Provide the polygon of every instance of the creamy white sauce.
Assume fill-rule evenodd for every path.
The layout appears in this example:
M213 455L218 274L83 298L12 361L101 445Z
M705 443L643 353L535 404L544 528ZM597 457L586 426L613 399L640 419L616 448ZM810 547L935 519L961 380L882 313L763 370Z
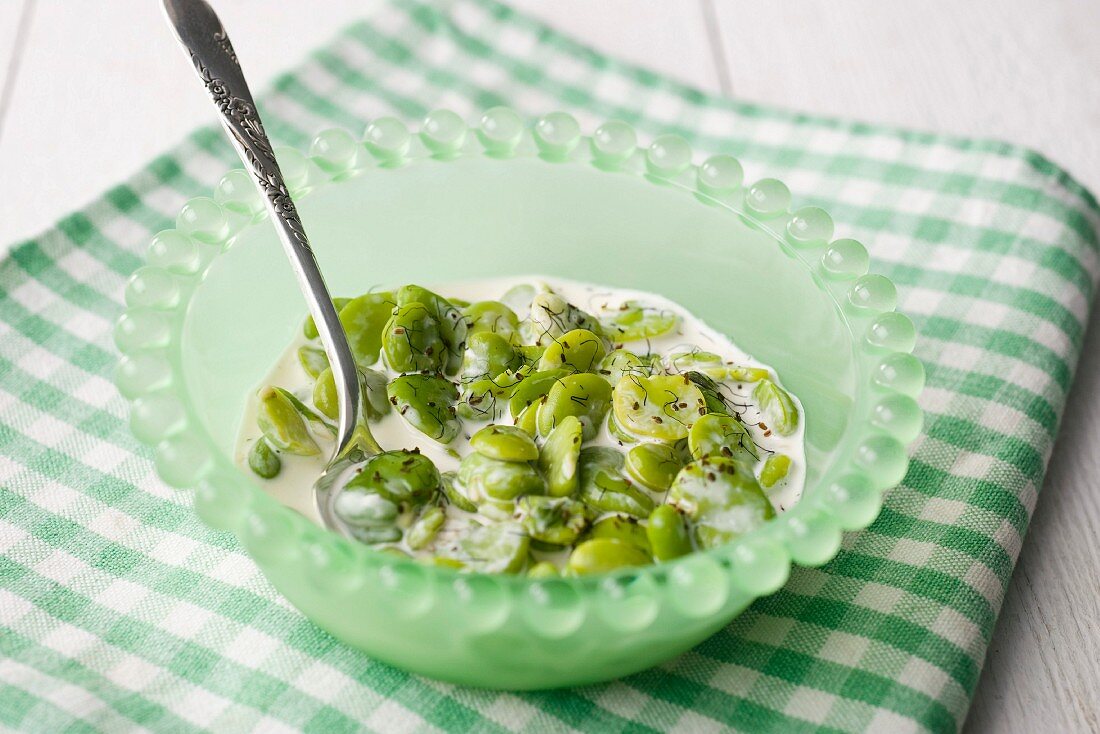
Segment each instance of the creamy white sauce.
M512 287L520 284L545 285L578 307L599 318L612 316L624 301L635 301L646 307L674 313L679 317L677 327L670 333L644 341L626 342L623 347L638 354L666 355L679 352L704 351L719 355L724 363L767 369L780 386L775 372L737 347L734 343L673 302L656 294L618 289L555 278L528 276L437 284L427 286L444 297L468 301L497 300ZM742 417L764 458L774 453L786 454L792 461L787 477L765 491L777 513L789 508L801 497L805 477L804 420L799 421L797 430L788 437L766 431L755 424L763 421L752 399L753 384L736 385L726 382L725 396L745 405ZM396 411L391 410L382 419L371 424L371 432L384 450L418 449L435 463L440 472L457 470L460 458L469 452L469 438L490 421L464 421L460 435L448 445L439 444L408 424ZM326 464L332 449L332 437L322 432L314 432L322 453L312 457L281 454L282 470L271 480L256 479L273 498L321 524L310 490ZM298 348L311 343L300 332L259 386L280 386L311 405L313 381L298 360ZM246 404L234 460L248 472L248 452L261 434L256 422L258 401L255 393ZM464 521L472 516L448 505L448 520L433 546L451 543L461 534ZM605 423L596 439L585 442L585 446L623 446L609 431ZM511 425L512 418L504 404L501 413L492 422ZM557 561L561 565L563 554L533 552L537 558ZM380 361L372 367L391 378L397 376ZM528 313L511 304L522 321Z

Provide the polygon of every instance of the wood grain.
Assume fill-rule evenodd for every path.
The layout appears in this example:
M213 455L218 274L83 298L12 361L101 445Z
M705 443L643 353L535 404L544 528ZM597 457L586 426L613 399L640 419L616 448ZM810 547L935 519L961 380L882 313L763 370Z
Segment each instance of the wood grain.
M1096 191L1100 185L1100 65L1100 45L1094 33L1100 25L1100 4L1092 0L1054 0L1040 3L1017 0L928 0L924 2L845 0L762 3L745 0L714 0L734 93L739 97L807 111L978 137L994 137L1038 149L1075 174Z
M541 0L511 0L509 4L546 22L565 33L598 49L601 53L650 68L676 79L708 91L717 92L721 90L719 74L708 38L706 20L702 6L696 1L676 3L650 0L556 0L552 3Z
M132 173L198 126L213 120L207 99L192 77L187 63L162 15L161 3L153 0L115 0L93 3L74 3L63 0L37 0L17 79L9 92L10 106L0 141L0 242L4 247L19 238L32 236ZM369 12L375 4L354 0L327 0L321 13L313 3L280 3L275 13L267 0L237 0L219 3L218 7L257 94L286 66L301 59L307 50L326 41L342 27Z
M0 136L2 136L4 117L10 106L9 89L17 75L19 67L19 55L21 34L30 20L32 7L31 0L9 0L0 3Z

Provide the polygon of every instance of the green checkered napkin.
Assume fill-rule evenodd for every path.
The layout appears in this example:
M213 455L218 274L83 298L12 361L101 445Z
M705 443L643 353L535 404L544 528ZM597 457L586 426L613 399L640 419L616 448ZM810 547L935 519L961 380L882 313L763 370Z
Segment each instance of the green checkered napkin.
M784 590L759 601L713 639L659 668L610 684L554 692L517 694L468 690L412 676L346 648L315 627L274 592L234 541L199 524L186 495L167 489L154 475L149 452L128 435L125 401L112 389L112 324L122 307L122 289L153 233L168 226L185 198L206 192L236 160L219 133L207 128L44 236L16 246L0 264L0 727L38 731L151 730L280 731L410 730L639 731L953 730L961 726L1036 497L1075 367L1097 274L1097 202L1063 172L1036 154L1013 147L813 118L715 98L599 55L490 0L429 4L395 0L278 81L262 107L275 139L302 147L318 129L335 125L359 132L367 119L386 114L414 120L441 105L467 114L506 103L531 116L554 109L572 109L587 127L610 117L631 121L645 136L678 131L705 153L730 153L742 159L750 178L773 174L790 184L798 205L818 204L834 214L840 236L858 237L870 247L875 268L899 285L900 309L915 319L920 335L916 354L927 364L926 423L904 485L888 494L881 516L869 530L848 536L837 559L820 570L796 569Z

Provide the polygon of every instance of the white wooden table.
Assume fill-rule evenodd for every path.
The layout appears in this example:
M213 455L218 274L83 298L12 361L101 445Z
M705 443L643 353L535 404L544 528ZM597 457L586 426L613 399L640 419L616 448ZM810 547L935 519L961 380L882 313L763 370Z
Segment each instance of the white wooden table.
M924 0L804 0L774 4L737 0L555 0L514 0L515 4L606 53L635 61L707 90L807 111L981 137L997 137L1038 149L1068 169L1094 191L1100 191L1100 4L1094 0ZM194 127L212 120L207 102L194 89L154 0L75 2L71 0L0 0L0 246L35 234L130 173ZM1094 323L1040 501L995 634L967 726L970 732L1100 731L1100 357L1100 329ZM325 41L343 25L369 12L373 3L359 0L275 4L261 0L221 0L218 5L229 29L254 28L257 15L265 17L265 34L238 32L233 39L258 88L302 52Z

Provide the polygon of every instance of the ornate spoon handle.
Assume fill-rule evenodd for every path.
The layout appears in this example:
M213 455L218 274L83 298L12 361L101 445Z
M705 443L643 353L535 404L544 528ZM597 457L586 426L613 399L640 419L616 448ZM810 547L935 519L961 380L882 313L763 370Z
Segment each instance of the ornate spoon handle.
M221 121L238 153L252 174L265 202L316 324L334 373L340 406L336 452L337 456L351 439L357 421L361 396L357 369L346 338L294 204L289 193L231 43L217 15L204 0L163 0L168 18L219 112Z

